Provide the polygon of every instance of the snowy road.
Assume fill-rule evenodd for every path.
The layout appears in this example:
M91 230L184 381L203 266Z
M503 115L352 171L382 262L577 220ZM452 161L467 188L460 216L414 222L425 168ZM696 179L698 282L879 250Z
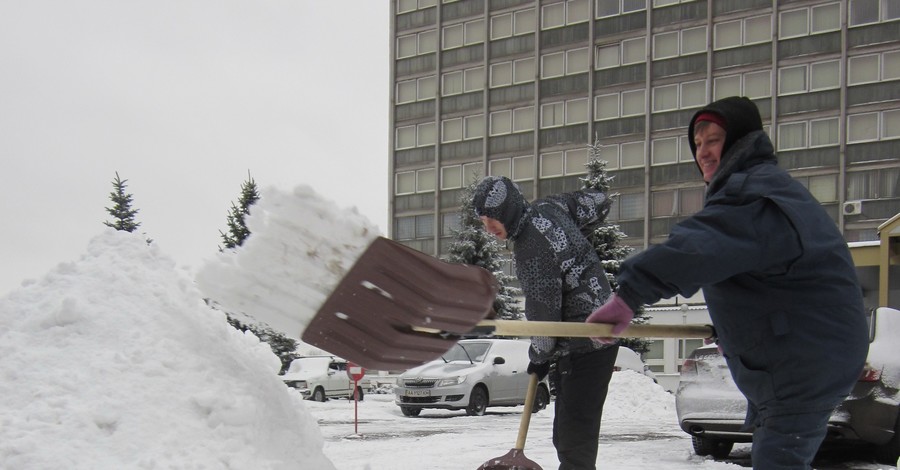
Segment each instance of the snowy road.
M469 417L462 411L426 410L417 418L403 417L390 395L368 395L358 406L358 435L354 430L354 405L352 401L334 400L325 403L303 402L317 420L326 441L324 451L339 470L392 470L415 469L448 470L475 469L490 459L504 455L514 446L522 407L508 408L490 408L484 417ZM692 454L690 437L677 428L673 397L651 382L635 384L644 376L628 376L617 373L612 386L628 390L611 390L604 414L597 468L624 470L668 469L677 470L738 470L749 465L749 446L736 446L730 459L724 463ZM556 469L558 464L551 440L552 408L533 415L524 454L547 470ZM873 464L839 455L830 455L816 462L816 470L861 470L892 469L896 467Z

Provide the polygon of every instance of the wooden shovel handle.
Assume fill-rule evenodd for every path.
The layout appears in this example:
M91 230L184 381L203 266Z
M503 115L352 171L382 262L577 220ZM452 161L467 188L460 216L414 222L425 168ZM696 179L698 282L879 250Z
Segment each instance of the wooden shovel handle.
M539 380L537 374L529 374L529 382L525 400L524 409L521 419L516 443L514 448L521 451L525 449L524 448L533 408Z
M612 335L612 324L596 323L502 320L482 320L476 325L480 329L487 328L491 334L498 336L537 336L560 337L617 337L640 338L665 338L706 339L714 336L714 329L708 325L679 325L637 324L631 325L618 335Z

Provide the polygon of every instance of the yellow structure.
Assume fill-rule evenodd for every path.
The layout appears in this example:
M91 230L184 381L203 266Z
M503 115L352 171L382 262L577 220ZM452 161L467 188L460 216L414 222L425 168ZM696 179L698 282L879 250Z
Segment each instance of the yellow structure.
M868 307L887 306L897 308L900 304L900 212L878 227L877 232L879 237L879 241L850 243L850 249L854 262L857 266L866 301Z

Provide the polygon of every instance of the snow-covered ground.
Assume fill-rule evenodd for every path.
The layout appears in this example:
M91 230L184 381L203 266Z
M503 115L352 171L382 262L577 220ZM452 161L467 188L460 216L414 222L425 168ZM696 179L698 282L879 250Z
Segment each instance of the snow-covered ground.
M493 409L484 417L468 417L462 412L425 411L417 420L403 417L389 395L368 395L358 408L359 430L354 433L354 403L339 399L323 403L304 402L276 376L280 363L265 344L228 326L224 314L207 306L192 270L177 266L158 243L147 245L144 236L108 230L96 235L79 260L64 261L40 279L25 282L0 300L0 470L201 469L205 470L452 469L475 468L487 460L504 454L514 445L521 408ZM306 231L322 235L314 245L302 234L280 242L280 249L255 250L253 255L235 260L216 254L205 282L237 282L228 287L247 294L228 301L292 331L311 315L312 306L289 295L292 289L319 296L330 282L322 270L337 269L373 234L354 211L339 211L304 188L289 194L263 191L260 210L250 218L250 227L258 241L269 231L261 221L282 220L276 224L301 224ZM617 372L606 407L598 463L601 468L727 469L739 467L691 455L689 438L676 428L673 397L642 375ZM524 453L547 469L557 467L549 432L552 409L535 414ZM342 240L342 249L325 252L329 239ZM851 469L892 468L855 461Z

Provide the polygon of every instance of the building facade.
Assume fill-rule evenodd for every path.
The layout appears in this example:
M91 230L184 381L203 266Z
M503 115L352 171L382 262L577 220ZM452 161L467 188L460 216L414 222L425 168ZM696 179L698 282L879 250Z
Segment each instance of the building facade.
M464 187L486 175L506 175L518 183L528 199L580 188L590 143L599 142L619 196L608 218L629 235L625 242L639 251L665 239L672 225L702 208L704 186L689 149L686 133L689 118L702 106L723 96L748 95L760 107L765 127L777 148L780 164L812 191L850 242L875 240L877 227L900 211L900 2L890 0L391 0L390 238L437 257L445 253L459 220L459 198ZM656 369L667 373L684 356L686 347L668 347Z

